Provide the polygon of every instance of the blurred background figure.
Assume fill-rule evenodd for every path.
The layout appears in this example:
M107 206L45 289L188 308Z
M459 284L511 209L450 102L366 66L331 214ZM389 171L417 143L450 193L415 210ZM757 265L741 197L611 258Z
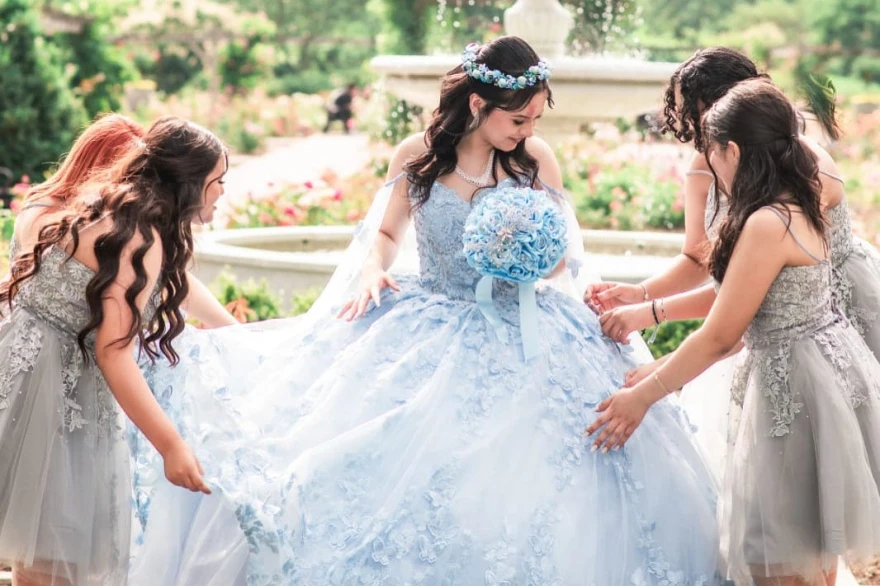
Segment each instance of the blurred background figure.
M342 122L344 133L349 133L354 122L352 104L357 91L357 85L353 83L333 93L326 107L327 117L327 121L323 130L327 134L333 122L338 121Z

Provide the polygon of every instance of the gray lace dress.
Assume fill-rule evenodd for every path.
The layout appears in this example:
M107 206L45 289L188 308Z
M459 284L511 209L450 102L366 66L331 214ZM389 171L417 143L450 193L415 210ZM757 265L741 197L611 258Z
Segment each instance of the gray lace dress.
M93 358L93 336L89 341L89 357L84 359L75 339L90 317L84 293L94 273L56 246L45 254L39 272L24 283L15 299L14 309L0 321L0 533L0 561L29 569L54 586L117 586L125 584L129 558L131 492L129 455L124 434L124 421L115 400Z
M876 357L880 360L880 278L880 255L876 249L853 234L853 226L845 199L827 212L830 227L829 238L833 270L831 282L835 306L850 320ZM725 197L720 199L716 215L716 191L714 183L708 192L705 216L705 227L710 238L717 236L718 219L726 215L728 208ZM842 177L821 171L826 176L843 183Z
M722 520L726 535L723 546L732 576L746 584L749 577L801 576L810 581L836 566L838 556L856 559L880 553L880 366L855 327L835 310L830 261L817 259L816 265L783 268L745 334L745 346L732 385L731 429L732 439L724 483Z
M864 339L876 357L880 360L880 290L880 255L876 249L863 240L854 236L851 220L846 202L842 201L839 205L829 211L831 256L833 268L832 284L835 304L849 319Z

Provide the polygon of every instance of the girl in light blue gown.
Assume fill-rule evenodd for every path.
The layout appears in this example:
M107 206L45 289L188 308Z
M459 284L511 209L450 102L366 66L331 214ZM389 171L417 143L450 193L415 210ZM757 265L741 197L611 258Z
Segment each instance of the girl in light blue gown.
M439 106L427 132L402 142L391 163L389 184L379 192L344 261L311 311L304 317L255 326L191 332L180 345L181 366L147 368L154 392L196 450L215 494L196 498L161 483L154 454L142 442L135 445L136 509L141 527L131 574L133 584L374 585L644 586L716 584L717 535L714 484L692 441L690 429L674 399L661 401L623 451L591 452L582 432L596 418L595 407L623 383L624 374L636 364L632 347L620 347L602 335L596 316L580 301L588 276L579 231L561 190L561 172L550 148L531 134L546 105L552 105L548 69L522 39L504 37L465 52L464 63L445 77ZM549 191L569 217L570 249L564 265L537 293L538 355L524 359L516 287L496 280L493 303L508 337L504 342L474 299L480 275L466 262L461 238L473 203L513 184ZM420 259L418 275L391 276L390 269L412 219Z

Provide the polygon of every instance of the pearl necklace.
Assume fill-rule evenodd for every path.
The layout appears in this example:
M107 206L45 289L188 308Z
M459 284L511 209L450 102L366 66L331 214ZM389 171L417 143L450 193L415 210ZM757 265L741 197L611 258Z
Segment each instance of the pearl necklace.
M495 157L495 152L493 148L490 154L487 164L482 174L478 177L470 175L464 171L456 164L455 173L465 181L479 188L484 188L493 185L494 181L493 176Z

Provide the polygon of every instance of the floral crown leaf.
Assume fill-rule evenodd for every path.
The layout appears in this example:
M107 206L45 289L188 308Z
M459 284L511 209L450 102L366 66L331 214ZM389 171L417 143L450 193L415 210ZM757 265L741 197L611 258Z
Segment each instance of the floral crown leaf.
M515 76L497 70L491 69L484 63L477 63L479 52L482 46L476 43L470 43L464 50L461 57L463 71L472 78L479 81L502 89L521 90L535 85L540 82L550 80L551 72L549 66L545 61L541 60L536 64L531 66L519 75Z

